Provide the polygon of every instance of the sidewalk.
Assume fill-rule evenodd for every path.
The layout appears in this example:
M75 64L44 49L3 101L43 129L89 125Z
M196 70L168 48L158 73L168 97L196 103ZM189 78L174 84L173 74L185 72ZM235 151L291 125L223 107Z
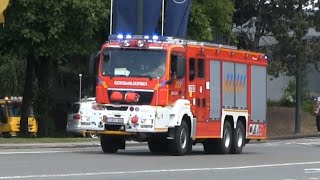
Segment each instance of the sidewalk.
M69 143L71 142L63 143L18 143L14 144L8 143L4 144L0 144L0 149L24 149L29 148L27 149L38 148L77 148L96 147L100 147L100 142L98 141L93 141L89 142L77 142ZM320 137L320 133L316 133L314 134L295 134L291 135L279 136L270 137L266 140L260 142L264 142L270 140L292 139L304 138L311 137ZM126 142L127 147L128 146L139 146L146 145L148 144L143 142L143 143L131 141ZM259 141L252 141L249 143L253 143L258 142L259 144Z
M100 142L98 141L94 142L79 142L69 143L71 142L63 143L17 143L13 144L9 143L4 144L0 144L0 149L22 149L45 148L77 148L96 147L100 147ZM142 143L138 142L129 141L125 143L128 146L135 146L146 145L146 143Z

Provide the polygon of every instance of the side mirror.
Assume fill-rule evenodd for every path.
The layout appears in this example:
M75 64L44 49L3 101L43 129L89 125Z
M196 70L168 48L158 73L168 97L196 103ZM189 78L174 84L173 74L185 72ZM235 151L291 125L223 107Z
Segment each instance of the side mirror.
M95 71L98 71L96 70L97 66L98 62L97 62L100 56L101 52L100 50L99 52L95 53L92 54L90 58L89 65L89 77L91 77L95 76Z

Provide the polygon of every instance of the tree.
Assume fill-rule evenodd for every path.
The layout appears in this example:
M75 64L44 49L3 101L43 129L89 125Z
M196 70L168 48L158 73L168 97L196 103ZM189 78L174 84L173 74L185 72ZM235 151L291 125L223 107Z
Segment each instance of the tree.
M294 1L288 0L234 0L235 8L236 10L233 17L233 21L238 32L239 42L239 47L241 48L255 50L255 51L260 50L259 45L260 40L262 36L266 36L270 35L275 27L274 26L278 22L285 16L292 16L290 9L294 8Z
M310 65L315 65L316 67L320 60L320 57L318 51L319 44L318 40L312 38L308 38L305 36L309 29L312 25L312 19L315 19L308 14L302 9L310 2L306 0L297 0L291 1L293 4L290 9L287 8L288 16L283 16L282 19L275 24L275 28L273 29L273 33L278 42L278 43L272 50L272 54L273 58L270 64L273 69L274 75L278 75L281 72L289 76L296 76L296 125L295 132L300 134L300 121L301 117L300 113L301 109L301 85L302 79L308 70Z
M40 136L47 136L48 123L45 115L49 105L47 92L49 91L48 84L48 70L51 64L61 64L76 55L89 55L98 45L95 38L102 27L109 24L101 21L107 19L109 11L108 4L110 3L102 0L62 0L57 2L49 0L20 0L18 1L10 1L10 5L5 13L7 21L6 26L0 29L0 44L1 50L0 54L5 54L12 53L27 61L26 72L23 94L23 101L20 131L23 136L27 136L28 128L27 123L27 109L31 102L33 95L33 83L35 78L37 79L39 88L43 93L41 103L44 113L44 117L40 117L39 124Z
M199 0L195 1L192 1L189 23L188 28L188 38L196 40L212 41L214 36L216 32L225 34L229 36L229 37L233 37L232 30L232 18L234 10L234 6L230 0Z

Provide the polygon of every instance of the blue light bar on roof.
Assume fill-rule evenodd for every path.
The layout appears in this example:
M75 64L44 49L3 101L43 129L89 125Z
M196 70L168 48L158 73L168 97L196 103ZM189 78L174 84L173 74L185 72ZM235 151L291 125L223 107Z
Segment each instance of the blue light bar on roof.
M123 35L122 34L118 34L117 37L117 39L123 39Z
M126 35L126 39L132 39L132 35Z
M152 38L154 40L158 40L159 38L159 36L155 35L153 35Z
M109 38L110 41L116 41L130 39L135 40L139 40L156 41L167 41L172 39L174 38L169 36L165 36L151 35L153 36L147 35L131 35L129 34L125 36L122 34L118 34L116 35L110 35Z

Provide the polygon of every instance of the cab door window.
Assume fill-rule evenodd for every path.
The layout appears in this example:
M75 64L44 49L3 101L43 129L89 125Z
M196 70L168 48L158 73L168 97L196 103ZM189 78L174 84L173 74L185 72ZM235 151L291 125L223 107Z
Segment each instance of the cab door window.
M194 80L195 78L196 72L195 59L194 58L190 58L189 63L189 80L190 82Z
M179 79L184 77L185 73L185 60L184 56L183 56L179 54L171 54L170 72L170 78L173 79Z
M198 63L197 61L198 67L198 76L197 74L198 78L204 78L204 73L205 75L204 70L204 60L202 59L198 59Z
M1 105L0 110L0 122L5 124L6 122L7 124L7 117L6 110L4 105Z

